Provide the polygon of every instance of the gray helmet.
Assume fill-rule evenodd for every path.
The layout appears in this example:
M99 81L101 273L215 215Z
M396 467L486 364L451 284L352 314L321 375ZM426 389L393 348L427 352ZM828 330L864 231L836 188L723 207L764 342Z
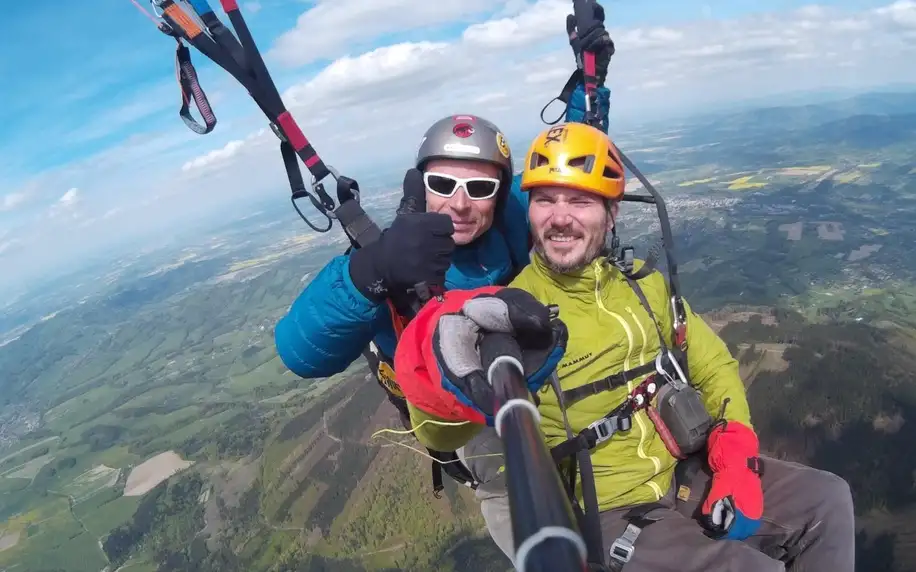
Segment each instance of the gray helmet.
M511 153L506 138L492 122L478 116L470 115L452 115L436 121L424 134L419 147L416 162L416 168L422 170L427 162L434 159L462 159L488 162L496 165L500 168L504 187L511 181L513 173Z

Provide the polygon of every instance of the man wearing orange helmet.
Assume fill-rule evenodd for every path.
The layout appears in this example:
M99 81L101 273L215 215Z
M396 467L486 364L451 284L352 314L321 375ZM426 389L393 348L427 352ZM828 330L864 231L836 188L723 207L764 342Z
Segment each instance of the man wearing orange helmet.
M580 524L589 548L589 560L597 569L639 572L730 570L853 570L855 530L851 495L847 483L831 473L761 456L738 366L721 339L685 303L686 338L678 340L671 293L663 275L656 271L639 273L643 263L628 264L614 248L606 248L625 189L624 167L616 149L605 133L584 124L564 124L546 130L535 139L525 157L521 188L529 193L530 230L536 247L530 263L509 286L450 292L427 305L404 332L394 360L418 439L430 448L458 448L494 422L494 397L481 356L489 332L511 333L516 338L529 388L537 401L541 428L575 506L585 505ZM487 526L500 547L512 546L510 529L491 518ZM553 319L546 304L558 306L560 319ZM545 383L555 370L554 384Z

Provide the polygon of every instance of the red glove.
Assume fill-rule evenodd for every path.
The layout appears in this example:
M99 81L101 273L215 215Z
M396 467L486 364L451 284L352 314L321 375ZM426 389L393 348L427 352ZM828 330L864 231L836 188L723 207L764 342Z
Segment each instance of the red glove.
M415 407L427 413L449 421L469 421L479 424L486 424L485 416L477 409L460 401L457 396L443 387L441 373L432 344L433 334L442 315L459 312L466 301L480 294L497 292L503 288L497 285L470 290L445 291L442 302L434 298L426 303L404 330L398 342L394 358L395 377L408 402Z
M758 438L753 430L740 422L729 421L715 427L710 433L707 444L709 466L713 472L711 488L701 510L707 527L715 537L740 540L751 537L760 526L763 510L763 494L760 476L762 472L760 463Z

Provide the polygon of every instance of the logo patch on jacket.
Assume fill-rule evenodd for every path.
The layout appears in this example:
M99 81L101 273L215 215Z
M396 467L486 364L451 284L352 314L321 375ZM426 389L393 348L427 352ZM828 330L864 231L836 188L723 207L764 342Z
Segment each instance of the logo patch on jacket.
M576 357L568 361L560 363L558 368L566 368L586 360L592 357L593 353L589 351L589 353L582 356Z
M392 367L385 361L380 361L377 370L377 377L379 381L384 387L388 391L397 397L403 398L405 397L395 379L395 373Z

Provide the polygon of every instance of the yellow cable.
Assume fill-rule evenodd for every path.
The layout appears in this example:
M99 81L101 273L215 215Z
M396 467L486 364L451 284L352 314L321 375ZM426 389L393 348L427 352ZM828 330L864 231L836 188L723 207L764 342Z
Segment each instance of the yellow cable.
M398 430L386 428L375 432L370 437L371 440L382 435L382 433L392 433L398 435L408 435L412 434L426 423L430 423L440 426L461 426L470 423L470 421L454 422L446 422L427 419L417 426L410 430ZM428 459L444 464L457 462L461 459L457 459L450 461L441 461L418 449L405 443L398 442L388 438L382 437L385 440L395 445L407 448L415 452ZM501 457L502 455L498 453L492 453L478 455L466 456L465 460L472 459L490 457Z

